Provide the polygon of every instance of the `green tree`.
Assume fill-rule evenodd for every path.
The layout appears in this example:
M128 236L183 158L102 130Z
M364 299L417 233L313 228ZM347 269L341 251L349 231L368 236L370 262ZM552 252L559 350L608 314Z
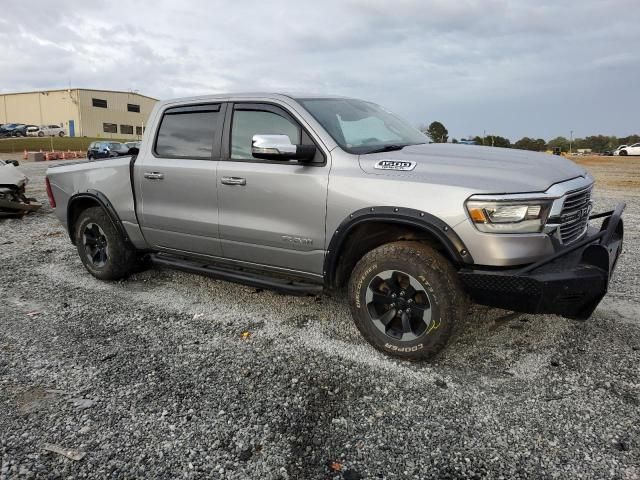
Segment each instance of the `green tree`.
M546 143L544 139L535 139L527 137L524 137L516 142L515 141L514 147L520 149L534 151L542 151L546 148Z
M446 143L448 139L448 131L442 123L437 121L432 122L424 133L435 143Z
M474 137L474 142L478 145L490 146L506 148L510 148L511 146L510 140L507 138L495 135L488 135L483 138L479 136Z
M569 150L569 140L563 136L559 136L549 141L547 145L549 149L553 150L553 148L558 147L560 148L562 152L568 152Z

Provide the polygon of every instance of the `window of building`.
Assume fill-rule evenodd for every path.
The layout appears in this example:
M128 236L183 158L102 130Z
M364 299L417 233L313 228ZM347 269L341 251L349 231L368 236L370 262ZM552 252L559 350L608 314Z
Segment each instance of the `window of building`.
M156 140L155 151L157 156L168 158L179 158L210 159L215 135L219 128L220 120L220 105L196 105L198 106L179 107L166 110L162 119Z
M136 126L136 135L141 135L145 132L144 131L143 127L139 126Z
M103 99L92 98L92 103L93 107L104 108L108 108L107 101Z
M275 113L267 111L237 110L233 115L231 138L231 158L241 160L255 160L252 154L251 148L253 136L257 134L282 134L287 135L293 144L300 144L300 128L287 119Z
M106 133L117 133L117 124L107 123L103 123L103 131Z
M121 123L120 128L120 133L123 134L133 135L133 126L129 125L122 125Z
M127 110L130 112L140 113L140 105L136 104L127 104Z

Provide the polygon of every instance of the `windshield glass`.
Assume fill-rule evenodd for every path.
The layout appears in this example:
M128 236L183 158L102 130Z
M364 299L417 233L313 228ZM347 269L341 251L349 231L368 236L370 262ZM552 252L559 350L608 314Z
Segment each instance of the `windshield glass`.
M343 150L355 154L362 154L371 153L392 146L403 146L428 143L427 137L405 121L376 104L354 99L297 99L327 131Z

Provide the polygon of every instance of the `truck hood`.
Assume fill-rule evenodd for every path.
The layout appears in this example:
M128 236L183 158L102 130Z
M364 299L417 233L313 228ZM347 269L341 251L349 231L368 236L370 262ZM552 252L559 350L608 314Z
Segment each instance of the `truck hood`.
M424 144L409 146L397 151L363 155L359 157L360 167L367 174L405 178L410 181L456 186L470 189L477 193L489 193L493 194L539 192L545 191L553 184L588 174L585 169L561 156L507 148L449 144ZM412 171L385 170L374 167L381 160L386 160L417 163Z

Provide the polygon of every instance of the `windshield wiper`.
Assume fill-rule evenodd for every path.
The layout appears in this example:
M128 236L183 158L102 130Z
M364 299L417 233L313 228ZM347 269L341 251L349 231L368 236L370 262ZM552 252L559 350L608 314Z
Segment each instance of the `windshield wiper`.
M389 145L386 145L382 147L372 150L366 152L366 154L379 153L384 152L395 151L403 149L403 148L408 145L402 145L393 144Z
M369 151L366 152L366 154L379 153L393 151L402 150L404 147L412 145L418 145L416 144L389 144L391 145L386 145L376 149Z

